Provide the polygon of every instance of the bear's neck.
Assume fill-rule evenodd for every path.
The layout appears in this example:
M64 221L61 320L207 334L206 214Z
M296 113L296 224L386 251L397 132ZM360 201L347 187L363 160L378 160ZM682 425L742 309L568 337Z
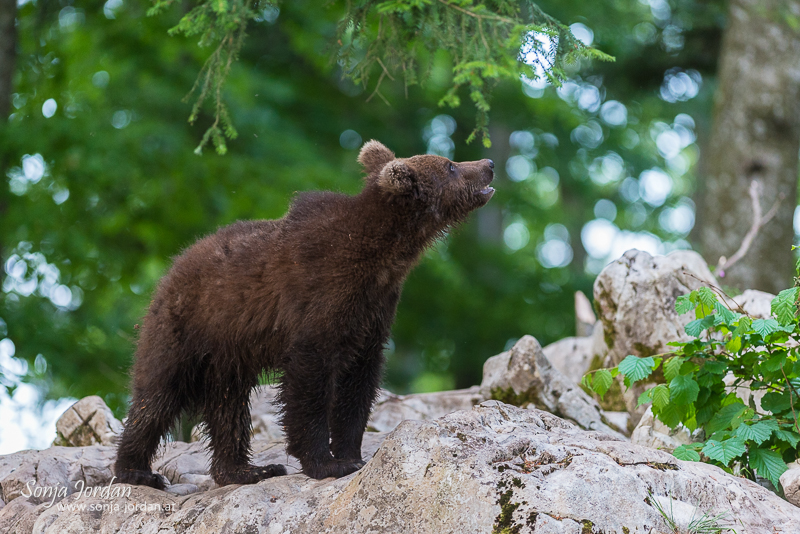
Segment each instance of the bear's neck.
M397 261L399 266L406 263L409 270L425 250L444 234L447 227L434 210L425 210L413 209L409 203L400 198L388 196L376 187L367 186L360 194L353 197L354 204L353 219L348 225L364 238L363 244L367 244L371 252L390 261Z

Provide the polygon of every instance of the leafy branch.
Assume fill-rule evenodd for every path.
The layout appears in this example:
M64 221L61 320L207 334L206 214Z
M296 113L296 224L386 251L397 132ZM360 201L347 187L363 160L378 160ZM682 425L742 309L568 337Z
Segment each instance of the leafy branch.
M199 47L208 46L217 43L215 50L205 62L191 90L183 100L188 103L196 93L197 95L188 120L191 125L196 121L205 101L212 95L214 100L214 121L204 134L194 153L199 155L207 144L212 141L217 152L222 155L228 151L225 138L234 139L238 136L223 98L223 89L233 63L237 58L244 42L245 32L248 21L255 18L257 14L252 8L253 0L210 0L200 4L183 16L177 25L169 30L170 35L182 34L188 36L200 35ZM162 12L175 2L175 0L155 0L155 4L148 12L148 17Z
M585 45L573 36L568 27L546 14L532 1L502 0L347 0L335 41L339 45L334 57L343 69L343 76L367 87L371 77L378 73L378 79L367 101L377 96L389 104L380 89L385 80L395 81L395 76L401 71L406 94L409 86L426 83L434 67L432 59L439 49L449 53L453 66L452 85L438 103L457 108L461 104L460 91L465 88L476 110L476 125L466 142L471 142L480 134L486 147L491 145L488 132L491 92L500 80L538 79L544 76L551 84L558 85L567 77L566 67L582 59L614 60L610 56ZM188 122L195 123L207 98L214 97L214 122L207 130L195 151L199 153L211 141L219 154L227 153L226 138L235 139L237 134L224 101L223 89L232 65L242 48L247 23L259 15L253 4L260 1L261 6L275 6L277 2L266 0L200 0L199 4L190 11L169 31L170 35L200 36L199 46L216 46L201 70L186 100L196 97ZM156 0L148 15L161 13L173 4L176 0Z
M471 0L365 0L356 5L350 3L339 27L339 63L344 67L344 75L365 86L376 69L381 73L370 98L376 94L388 103L380 91L382 82L400 70L406 87L427 82L432 70L431 56L438 50L446 50L453 62L453 84L439 102L440 106L458 107L461 103L459 92L465 87L476 110L476 125L466 142L481 135L485 146L491 146L488 131L491 91L501 79L518 81L522 76L534 81L542 76L557 86L567 77L566 66L583 58L611 60L610 56L587 46L573 36L568 27L546 14L535 3L498 0L476 3Z

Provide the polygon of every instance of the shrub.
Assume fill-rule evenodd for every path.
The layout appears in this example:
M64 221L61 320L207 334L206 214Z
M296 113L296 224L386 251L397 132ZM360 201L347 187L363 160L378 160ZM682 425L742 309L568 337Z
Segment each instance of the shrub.
M629 355L614 368L597 370L584 376L581 383L603 397L617 375L622 375L626 387L646 379L662 364L665 382L648 389L639 397L638 404L651 403L654 416L671 428L683 423L691 432L701 427L706 441L680 446L672 452L680 460L704 461L718 466L731 473L737 466L743 475L753 480L756 474L767 479L780 491L779 478L787 468L786 463L797 459L800 436L797 414L800 409L800 326L797 321L799 287L783 290L771 302L771 319L757 319L749 315L717 288L703 287L676 299L676 311L681 314L694 312L696 318L684 327L692 341L668 343L674 349L669 353L643 358ZM764 392L759 404L755 400L755 392ZM748 389L753 393L741 397L736 393Z

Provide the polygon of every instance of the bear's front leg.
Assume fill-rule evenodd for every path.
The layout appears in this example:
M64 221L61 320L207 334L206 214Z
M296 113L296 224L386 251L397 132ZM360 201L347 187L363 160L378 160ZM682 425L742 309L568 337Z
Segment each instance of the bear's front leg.
M383 364L382 343L377 342L365 350L340 371L337 377L335 403L329 417L331 432L331 451L334 457L341 460L352 460L363 464L361 453L362 439L381 380Z
M296 351L285 366L280 388L279 399L283 406L283 423L287 439L287 452L299 460L306 475L316 479L345 476L359 469L364 465L361 461L335 459L330 452L330 436L328 422L328 414L332 404L336 377L332 360L316 351Z

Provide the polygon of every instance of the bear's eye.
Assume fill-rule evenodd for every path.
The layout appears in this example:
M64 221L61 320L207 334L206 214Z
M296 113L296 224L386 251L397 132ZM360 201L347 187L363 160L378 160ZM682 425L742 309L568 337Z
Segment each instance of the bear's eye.
M449 166L449 170L451 173L455 172L455 168L453 164L451 163Z

